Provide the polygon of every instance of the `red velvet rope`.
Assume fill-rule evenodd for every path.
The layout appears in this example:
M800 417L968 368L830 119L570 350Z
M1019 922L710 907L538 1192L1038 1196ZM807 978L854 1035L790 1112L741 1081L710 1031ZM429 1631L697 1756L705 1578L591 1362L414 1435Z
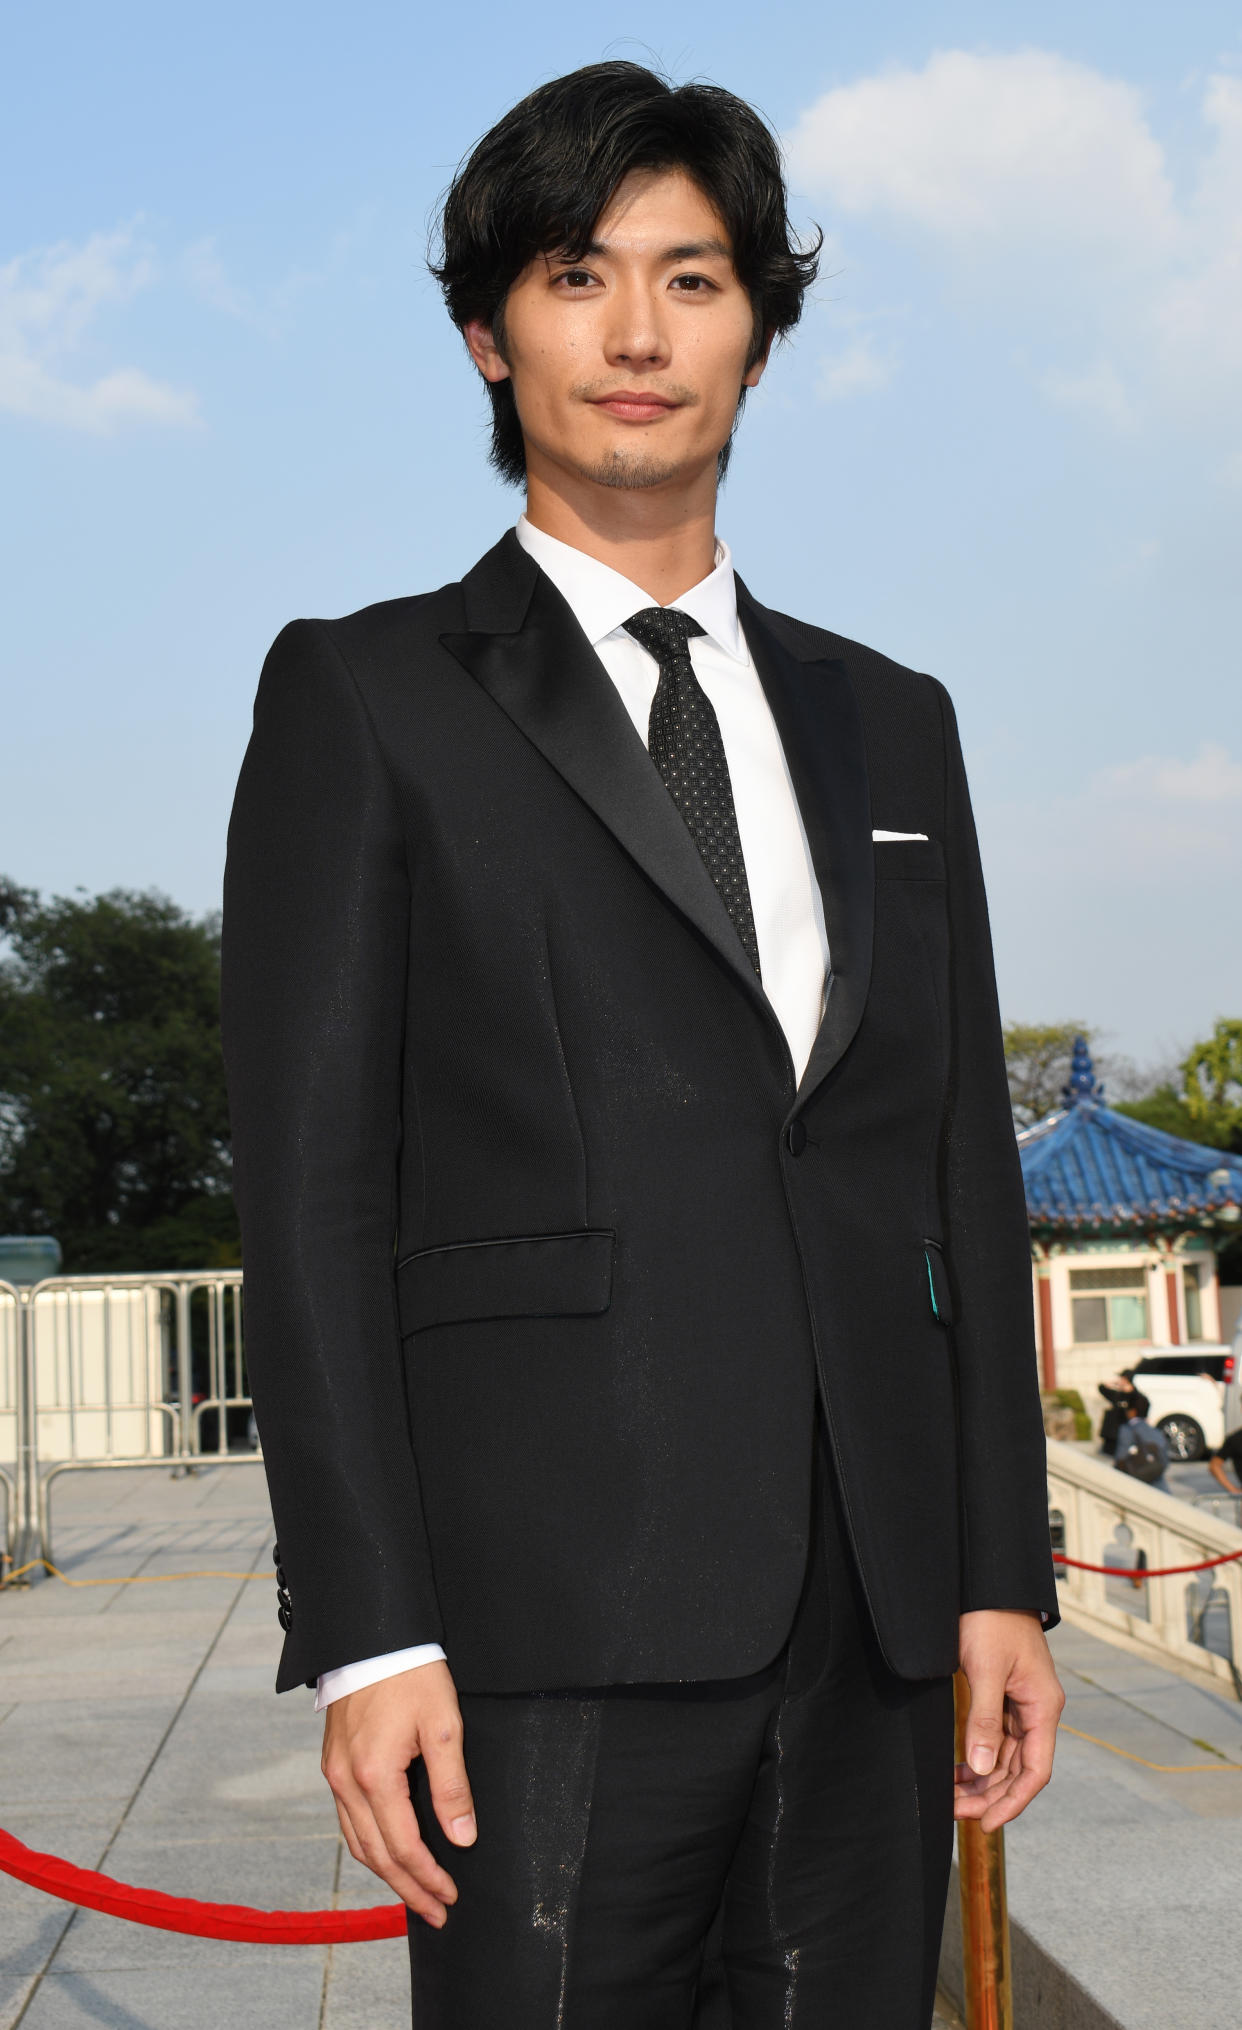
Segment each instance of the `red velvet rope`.
M200 1902L130 1885L30 1848L0 1829L0 1871L70 1903L165 1931L250 1943L301 1945L339 1944L406 1935L406 1907L400 1902L358 1910L266 1911L245 1906Z
M1196 1563L1164 1568L1149 1569L1145 1567L1125 1568L1088 1563L1055 1551L1052 1555L1055 1563L1112 1577L1151 1579L1197 1572L1210 1569L1242 1558L1242 1549Z

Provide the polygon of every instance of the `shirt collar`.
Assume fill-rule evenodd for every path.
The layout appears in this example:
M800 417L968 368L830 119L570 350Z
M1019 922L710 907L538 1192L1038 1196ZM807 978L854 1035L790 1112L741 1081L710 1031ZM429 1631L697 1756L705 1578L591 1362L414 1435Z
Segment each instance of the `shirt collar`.
M516 525L516 538L564 596L593 647L619 630L634 613L654 604L649 594L622 574L576 548L532 525L523 513ZM747 658L738 619L734 573L729 545L717 538L715 566L709 575L670 604L693 619L721 649L739 662Z

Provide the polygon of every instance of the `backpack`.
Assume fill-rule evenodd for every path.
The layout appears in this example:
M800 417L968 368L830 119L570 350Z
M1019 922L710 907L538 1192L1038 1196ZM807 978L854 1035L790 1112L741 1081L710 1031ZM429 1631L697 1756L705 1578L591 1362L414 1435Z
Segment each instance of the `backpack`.
M1159 1446L1151 1440L1138 1438L1115 1461L1115 1469L1150 1485L1160 1480L1165 1470L1165 1460Z

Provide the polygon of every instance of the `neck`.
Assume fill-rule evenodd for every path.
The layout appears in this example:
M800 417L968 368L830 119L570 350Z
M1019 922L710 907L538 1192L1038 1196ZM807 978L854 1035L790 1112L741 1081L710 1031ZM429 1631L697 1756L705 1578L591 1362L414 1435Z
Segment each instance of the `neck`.
M708 576L715 566L715 473L709 485L666 493L663 487L644 489L605 488L597 484L565 485L566 475L557 473L555 482L529 470L526 515L532 525L605 564L640 586L656 604L665 606Z

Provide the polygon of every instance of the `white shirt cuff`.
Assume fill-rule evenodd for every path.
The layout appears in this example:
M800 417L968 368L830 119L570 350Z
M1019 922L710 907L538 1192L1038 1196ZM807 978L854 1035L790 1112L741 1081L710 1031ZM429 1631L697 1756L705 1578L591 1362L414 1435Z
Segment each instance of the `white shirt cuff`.
M331 1670L318 1677L314 1710L321 1711L341 1697L389 1677L434 1661L446 1661L445 1652L439 1644L427 1643L388 1653Z

